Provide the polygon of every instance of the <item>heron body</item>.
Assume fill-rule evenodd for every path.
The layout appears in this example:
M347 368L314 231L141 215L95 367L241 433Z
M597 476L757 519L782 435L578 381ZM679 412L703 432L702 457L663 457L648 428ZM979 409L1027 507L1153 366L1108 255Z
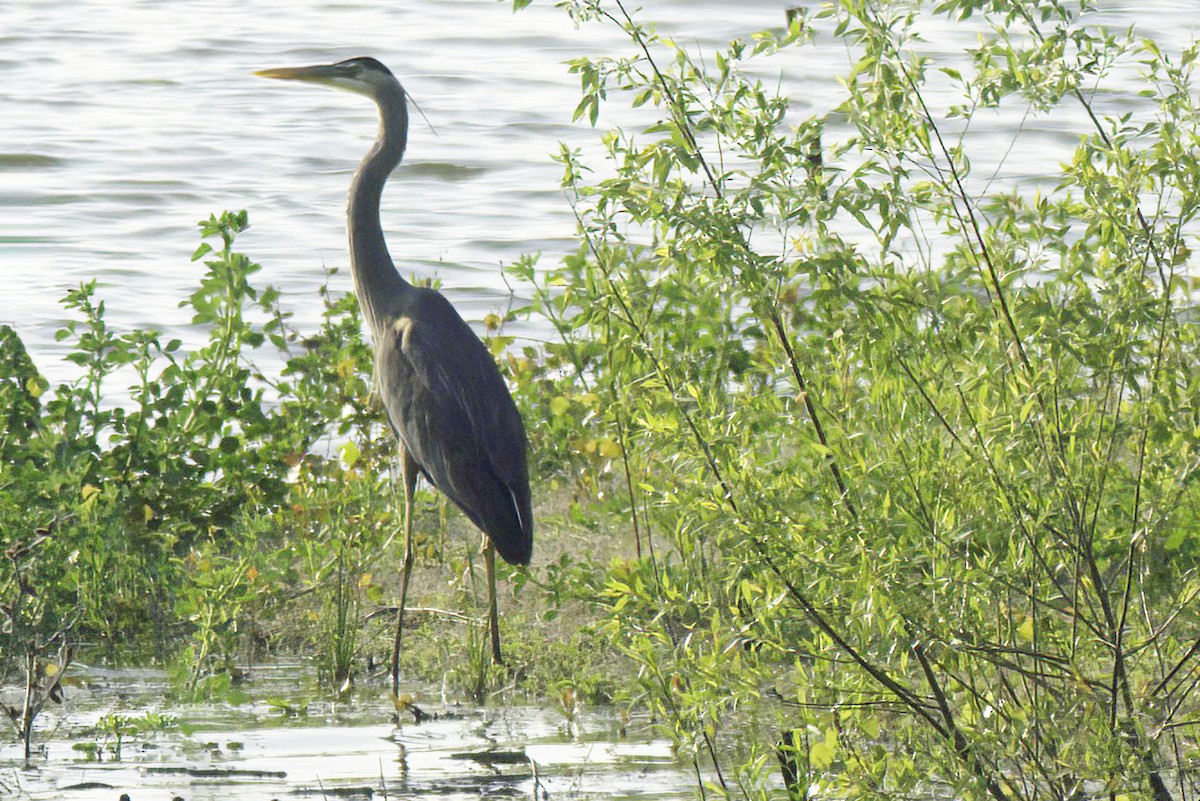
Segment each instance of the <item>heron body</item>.
M408 116L406 95L400 83L384 65L372 58L354 58L328 65L263 70L259 76L321 84L365 95L376 102L381 116L378 137L358 168L350 188L348 218L351 267L356 293L374 344L376 385L401 444L406 498L406 551L392 671L396 682L404 604L412 562L412 519L413 491L418 473L452 500L486 536L494 660L500 660L491 547L511 564L528 564L532 554L533 523L526 457L526 436L521 417L489 351L441 293L405 282L390 257L379 218L383 186L403 157L407 142Z
M513 564L528 564L532 554L532 511L525 456L525 434L522 421L489 352L443 296L430 289L409 287L395 314L384 319L392 324L381 332L376 354L376 371L381 395L387 399L388 414L405 450L431 484L451 499L489 538L502 558Z

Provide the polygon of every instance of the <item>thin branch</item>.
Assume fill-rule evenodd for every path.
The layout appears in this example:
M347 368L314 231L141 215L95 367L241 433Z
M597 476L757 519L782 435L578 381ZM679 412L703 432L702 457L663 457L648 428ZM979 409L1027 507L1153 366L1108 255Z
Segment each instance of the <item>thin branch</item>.
M978 779L983 782L990 795L998 801L1010 801L1008 794L1004 792L997 779L995 769L984 764L978 754L973 752L965 736L958 727L948 700L937 679L936 675L921 643L914 642L911 649L918 661L936 701L943 720L944 735L951 741L954 750L961 760L970 767Z

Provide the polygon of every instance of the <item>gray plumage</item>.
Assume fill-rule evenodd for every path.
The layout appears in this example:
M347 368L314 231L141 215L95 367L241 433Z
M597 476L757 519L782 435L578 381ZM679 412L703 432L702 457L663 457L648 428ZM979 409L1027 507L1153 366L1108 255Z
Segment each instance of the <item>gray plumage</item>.
M376 385L401 444L406 502L406 550L393 663L393 681L396 686L405 600L412 563L412 502L418 473L453 501L486 536L490 610L494 661L501 661L491 546L510 564L528 564L532 556L533 522L526 458L526 434L521 418L507 387L486 347L441 293L409 284L396 269L387 248L379 217L382 188L404 156L408 129L407 97L401 85L384 65L372 58L354 58L328 65L263 70L260 76L326 85L365 95L377 104L380 114L379 134L355 175L349 192L348 223L351 264L356 293L374 345Z
M388 414L405 448L429 482L445 494L488 536L503 559L514 564L528 564L532 553L532 510L525 455L526 440L523 423L489 352L443 296L433 290L411 287L398 300L394 313L384 317L395 321L390 331L384 327L377 335L377 372L380 394L387 399Z

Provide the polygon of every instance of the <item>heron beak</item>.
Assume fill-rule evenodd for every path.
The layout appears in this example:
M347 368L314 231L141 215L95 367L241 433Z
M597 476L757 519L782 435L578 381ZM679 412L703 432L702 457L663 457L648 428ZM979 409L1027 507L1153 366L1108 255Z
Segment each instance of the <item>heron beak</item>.
M266 69L254 72L257 76L274 79L289 80L329 85L339 85L339 79L344 80L346 75L334 65L317 65L303 67Z

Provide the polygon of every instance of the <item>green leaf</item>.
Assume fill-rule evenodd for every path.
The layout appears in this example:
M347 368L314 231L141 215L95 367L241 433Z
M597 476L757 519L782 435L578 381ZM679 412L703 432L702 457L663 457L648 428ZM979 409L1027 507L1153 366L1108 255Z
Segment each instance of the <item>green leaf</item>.
M564 415L570 408L571 402L567 397L561 396L555 396L550 402L551 413L557 417Z
M832 765L836 757L838 738L837 728L830 727L826 729L824 740L811 746L809 753L809 758L813 766L821 770L828 770Z
M357 445L352 441L348 441L339 448L339 453L341 461L345 469L351 469L358 463L361 457L361 452Z

